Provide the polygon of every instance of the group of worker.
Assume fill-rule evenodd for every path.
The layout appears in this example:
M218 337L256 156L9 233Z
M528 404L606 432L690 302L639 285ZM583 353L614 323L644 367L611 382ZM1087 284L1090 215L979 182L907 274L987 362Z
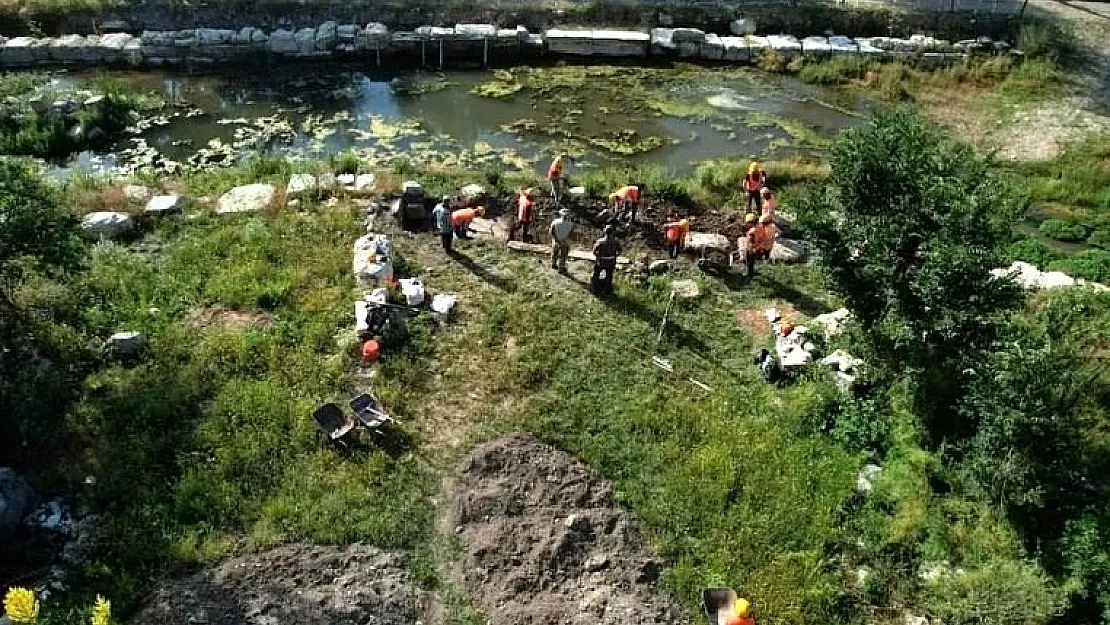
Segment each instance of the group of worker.
M747 196L747 211L744 223L744 259L748 276L754 276L756 261L768 259L773 248L776 231L774 222L777 206L776 198L767 186L767 173L757 162L750 162L742 186ZM642 184L621 186L607 197L615 213L594 245L595 264L590 287L599 294L612 293L612 277L621 248L616 232L616 224L623 222L634 223L640 206ZM453 254L452 241L456 237L468 240L471 221L486 214L483 207L464 207L452 210L451 196L444 196L432 213L445 252ZM551 242L550 262L553 269L565 272L574 228L567 208L561 208L547 231ZM518 232L525 243L534 243L534 226L536 214L536 188L521 189L516 199L514 219L509 231L509 240L513 240ZM691 223L689 218L672 218L662 226L663 241L669 257L674 260L680 253L690 232ZM550 165L547 177L557 204L565 182L563 174L564 157L560 155Z

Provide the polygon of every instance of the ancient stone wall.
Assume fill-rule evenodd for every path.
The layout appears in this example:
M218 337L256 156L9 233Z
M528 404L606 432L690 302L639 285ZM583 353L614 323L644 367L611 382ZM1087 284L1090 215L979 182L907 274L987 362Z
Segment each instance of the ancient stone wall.
M425 26L412 31L391 32L383 23L371 23L364 26L326 22L315 28L279 29L267 32L253 26L235 30L202 28L174 31L146 31L137 36L123 32L100 35L66 35L54 38L0 37L0 67L113 65L155 67L170 65L206 66L260 60L307 59L368 59L380 64L399 58L426 66L439 66L459 60L488 64L544 55L560 55L572 57L671 58L751 63L769 49L789 58L799 55L824 56L843 54L896 58L928 65L941 65L971 52L1007 52L1007 44L984 38L953 43L921 35L903 39L887 37L853 38L842 36L796 38L789 35L749 35L750 25L736 20L733 36L721 36L691 28L653 28L650 33L627 30L575 30L553 29L537 35L523 27L503 28L488 24L458 24L452 28Z

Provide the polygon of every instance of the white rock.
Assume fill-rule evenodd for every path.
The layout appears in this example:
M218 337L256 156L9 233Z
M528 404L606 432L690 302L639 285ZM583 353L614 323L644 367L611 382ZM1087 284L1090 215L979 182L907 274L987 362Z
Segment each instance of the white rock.
M314 175L306 173L299 173L291 176L286 189L286 196L293 197L302 194L315 191L317 188L317 180Z
M270 52L277 54L290 54L295 53L298 49L297 41L293 32L288 30L280 29L273 32L270 37L268 43Z
M852 317L851 313L846 308L842 308L835 311L819 315L814 318L811 323L823 327L825 338L833 338L842 334L845 330L846 325Z
M866 464L860 470L857 475L857 479L856 490L862 493L869 493L873 488L873 483L882 474L882 467L874 464Z
M310 28L302 28L295 33L294 38L296 42L296 48L298 53L302 55L312 55L316 50L316 29Z
M159 195L151 198L144 209L145 213L157 216L182 213L184 209L186 201L184 196L178 195Z
M82 220L81 229L84 235L91 239L113 239L132 231L134 227L134 222L130 215L125 213L109 211L100 211L87 214Z
M770 260L777 262L792 263L804 262L807 256L807 249L804 241L781 238L777 238L774 242L770 255Z
M458 300L457 296L453 294L448 294L440 293L433 296L431 307L433 311L441 315L448 315L452 311Z
M122 189L125 197L129 200L138 202L147 200L151 195L151 190L145 186L139 185L125 185Z
M375 184L375 174L367 173L357 175L354 182L354 191L368 191L374 188Z
M135 331L118 332L110 336L106 344L108 351L118 357L133 357L139 355L146 345L146 339L142 333Z
M268 184L251 184L233 188L218 199L216 213L223 214L260 211L271 205L275 196L275 188Z
M459 200L465 205L470 205L478 201L486 195L486 190L484 186L479 184L468 184L460 189L459 194Z
M356 178L354 174L348 174L339 174L336 178L337 182L342 185L347 186L353 186Z
M821 359L821 363L833 368L834 370L846 373L850 373L854 371L863 364L863 361L853 356L844 350L838 349L831 354Z
M575 197L586 197L586 189L583 185L569 188L568 190L568 194Z
M730 23L730 32L734 35L741 36L754 34L756 30L756 21L751 18L744 18L740 19L734 20Z
M314 34L314 41L315 49L319 51L329 51L335 48L338 41L338 27L336 22L332 21L327 21L320 25Z
M469 37L480 38L488 38L497 36L497 27L489 24L456 24L455 29L456 34Z
M1110 287L1097 283L1071 277L1064 273L1056 271L1043 272L1033 265L1022 261L1015 261L1009 268L992 270L991 274L997 278L1009 277L1025 289L1048 289L1064 287L1087 286L1101 292L1110 290Z
M652 261L648 267L649 274L658 274L665 273L671 269L671 264L669 260L663 259Z
M692 280L676 280L672 282L672 293L681 299L692 299L697 298L700 294L700 290L696 282Z

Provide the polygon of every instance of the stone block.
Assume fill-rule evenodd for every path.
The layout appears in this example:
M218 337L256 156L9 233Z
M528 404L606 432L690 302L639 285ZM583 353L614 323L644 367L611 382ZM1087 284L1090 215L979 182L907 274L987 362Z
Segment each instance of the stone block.
M294 33L294 38L296 45L296 52L300 55L310 55L316 51L315 43L316 41L316 30L312 28L303 28Z
M154 216L163 216L183 213L186 202L186 197L179 195L159 195L151 198L146 205L143 213Z
M203 28L196 30L196 36L200 45L208 46L234 43L237 34L234 30Z
M746 62L750 61L750 54L746 37L721 37L720 40L724 49L723 61Z
M216 211L219 214L228 214L246 212L256 212L264 209L271 205L275 197L275 188L268 184L251 184L233 188L218 199Z
M454 31L457 35L474 38L491 38L497 36L498 30L496 26L489 24L456 24Z
M318 51L330 51L334 49L338 42L338 26L336 22L332 21L327 21L320 25L316 30L314 36L314 48Z
M734 35L738 36L751 35L755 33L756 29L756 21L751 18L742 18L731 21L730 25L730 32Z
M90 239L113 239L118 238L132 231L134 227L134 223L130 215L125 213L109 211L98 211L84 215L80 227L83 235Z
M801 49L804 54L814 56L827 56L831 54L831 47L825 37L815 36L805 37L801 42Z
M801 53L802 49L801 43L794 37L790 35L769 35L767 39L770 48L787 58L792 58Z
M724 60L725 47L721 37L712 33L706 35L706 40L701 46L701 58L709 60Z
M854 40L845 36L829 36L828 41L832 54L854 54L859 53L859 48Z
M698 29L688 28L674 28L671 37L676 44L689 43L699 44L705 41L706 35L704 31Z

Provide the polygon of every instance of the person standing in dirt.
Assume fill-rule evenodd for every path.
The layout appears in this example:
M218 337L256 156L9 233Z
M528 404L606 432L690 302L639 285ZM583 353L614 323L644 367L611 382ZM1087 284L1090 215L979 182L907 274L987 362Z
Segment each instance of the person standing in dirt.
M755 264L757 260L767 260L773 247L775 235L775 226L769 216L759 217L758 223L748 233L748 239L747 252L745 258L748 278L755 276Z
M535 190L531 188L520 191L517 201L517 206L516 219L509 236L509 240L513 240L518 229L521 233L521 240L526 243L532 243L534 239L532 231L535 214Z
M640 201L640 191L643 185L627 185L618 189L608 196L609 201L615 204L618 219L626 217L629 224L635 224Z
M591 290L596 295L610 295L613 291L613 275L617 265L617 260L622 250L622 246L616 236L616 228L611 224L605 227L603 236L596 241L592 250L595 257L593 272L591 278Z
M443 196L441 202L433 209L432 214L436 228L440 235L442 246L445 252L449 255L453 253L452 244L454 234L452 227L451 212L450 208L451 200L450 196Z
M564 273L566 272L566 264L570 249L570 241L574 226L573 222L569 218L569 210L565 208L559 210L559 216L550 223L549 232L551 240L551 260L552 268Z
M753 161L749 164L748 169L743 181L743 185L744 189L747 194L747 210L752 210L753 203L757 211L762 208L760 191L766 186L767 178L766 173L757 162Z
M561 154L556 156L549 167L547 175L548 180L551 186L552 195L557 205L559 203L562 190L563 182L564 155Z
M469 228L471 223L475 218L484 216L485 212L484 207L457 209L451 213L451 223L456 237L466 240L470 239L469 232Z
M690 227L688 219L675 220L672 218L670 222L666 223L662 228L664 240L670 259L676 259L684 246L685 239Z

